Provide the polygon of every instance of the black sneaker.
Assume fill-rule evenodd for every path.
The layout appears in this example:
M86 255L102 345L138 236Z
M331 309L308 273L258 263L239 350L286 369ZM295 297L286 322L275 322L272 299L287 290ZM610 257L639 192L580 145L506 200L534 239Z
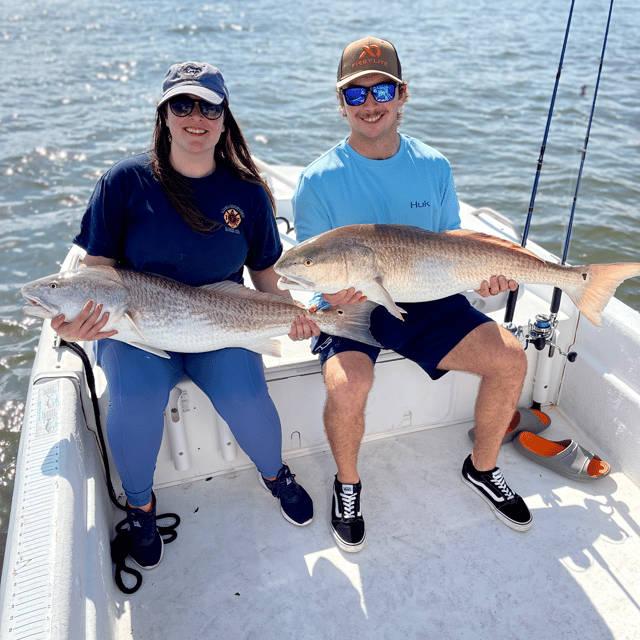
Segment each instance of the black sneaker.
M524 500L510 489L505 480L501 470L497 467L490 471L480 472L474 468L470 454L464 462L462 470L462 480L484 499L492 509L497 518L513 529L519 531L525 531L529 529L532 523L532 516Z
M259 472L259 480L261 484L280 500L281 510L283 517L292 524L299 526L303 526L312 522L313 518L313 504L311 498L302 486L301 486L294 480L295 475L291 473L289 467L284 464L273 481L265 479Z
M363 548L365 541L365 524L362 517L360 501L362 487L361 482L355 484L343 484L338 481L336 476L333 487L331 530L337 545L345 552L358 552Z
M131 507L127 502L126 509L129 534L131 546L130 551L131 558L143 569L152 569L158 566L163 556L164 542L158 531L156 523L156 496L152 493L152 511L146 512L139 508Z

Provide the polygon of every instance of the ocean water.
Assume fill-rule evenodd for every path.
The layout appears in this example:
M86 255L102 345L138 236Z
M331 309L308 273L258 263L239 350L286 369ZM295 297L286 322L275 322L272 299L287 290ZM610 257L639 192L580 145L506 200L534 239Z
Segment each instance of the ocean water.
M306 165L348 133L338 111L333 87L339 55L346 44L367 34L385 38L396 44L411 91L401 130L439 149L451 161L460 198L474 205L493 207L523 228L571 4L570 0L423 0L369 4L352 1L259 0L116 3L99 0L5 0L0 5L0 57L3 69L0 97L0 555L4 549L24 403L41 321L24 315L18 290L25 282L54 272L64 257L98 177L116 160L148 148L163 77L170 64L188 60L207 61L221 68L230 90L231 106L256 156L270 163ZM640 18L636 0L615 0L598 96L577 203L569 260L573 263L640 261ZM577 0L529 238L561 256L590 114L610 0ZM616 297L640 311L640 278L622 284Z

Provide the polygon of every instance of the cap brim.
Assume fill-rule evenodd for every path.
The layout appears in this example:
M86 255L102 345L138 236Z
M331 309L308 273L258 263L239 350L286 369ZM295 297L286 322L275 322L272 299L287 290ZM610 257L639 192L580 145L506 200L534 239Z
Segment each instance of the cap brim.
M368 70L355 73L343 79L336 84L336 88L340 89L341 88L359 78L368 75L372 75L376 74L385 76L391 79L395 82L403 84L403 80L391 74L377 70Z
M177 95L187 94L191 94L203 99L213 104L218 105L224 101L224 97L221 97L219 94L199 85L190 85L186 83L181 83L180 85L172 88L164 94L158 104L159 107L169 99Z

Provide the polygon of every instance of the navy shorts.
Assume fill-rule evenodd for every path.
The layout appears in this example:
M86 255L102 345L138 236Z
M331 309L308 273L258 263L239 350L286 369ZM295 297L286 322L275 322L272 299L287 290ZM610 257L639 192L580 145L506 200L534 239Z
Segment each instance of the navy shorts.
M398 303L407 313L403 315L404 321L398 319L381 306L376 306L371 314L370 331L374 338L385 347L417 363L433 380L437 380L448 371L438 369L438 364L466 335L485 322L493 322L490 318L474 308L464 296L457 294L443 299L414 303ZM312 339L311 347L312 353L319 355L322 366L331 357L344 351L357 351L367 354L374 364L381 349L345 338L332 336L322 333L317 337Z

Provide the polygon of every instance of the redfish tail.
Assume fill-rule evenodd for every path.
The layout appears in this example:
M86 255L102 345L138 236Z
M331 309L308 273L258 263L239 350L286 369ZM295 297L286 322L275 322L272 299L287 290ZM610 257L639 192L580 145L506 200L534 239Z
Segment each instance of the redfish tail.
M610 264L597 264L584 267L573 267L581 272L584 282L581 286L569 287L564 289L567 294L585 317L596 326L601 326L601 314L619 285L626 279L640 276L640 263L614 263Z

